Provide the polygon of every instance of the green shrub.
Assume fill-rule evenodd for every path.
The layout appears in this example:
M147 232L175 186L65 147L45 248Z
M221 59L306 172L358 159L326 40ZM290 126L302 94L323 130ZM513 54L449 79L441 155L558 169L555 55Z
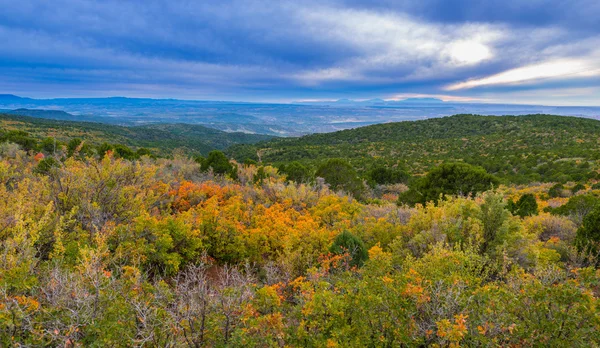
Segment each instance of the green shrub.
M347 231L345 231L337 235L331 247L330 248L330 252L334 254L340 255L348 253L351 258L350 265L361 267L368 258L368 253L364 244L360 238Z

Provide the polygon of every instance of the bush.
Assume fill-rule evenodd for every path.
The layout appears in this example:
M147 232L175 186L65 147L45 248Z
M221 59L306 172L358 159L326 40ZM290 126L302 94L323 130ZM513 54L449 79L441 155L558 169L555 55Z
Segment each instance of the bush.
M530 216L538 214L538 207L536 199L533 194L523 194L520 198L515 204L512 200L508 202L508 208L511 212L514 215L522 217Z
M105 142L97 147L97 154L102 158L105 156L108 151L113 151L113 146Z
M304 183L309 181L311 177L310 178L310 173L307 167L296 161L293 161L287 165L281 166L279 170L282 174L285 174L288 180L293 181L297 183Z
M424 177L416 180L409 186L410 190L400 196L400 202L406 203L412 205L419 203L424 204L430 201L436 201L441 197L448 195L459 195L476 194L490 189L499 184L499 180L494 176L486 172L483 168L463 163L445 163L433 169Z
M582 226L577 230L576 237L576 244L579 251L587 253L591 255L596 255L598 252L598 246L600 243L600 207L597 206L594 210L585 216Z
M580 191L583 190L585 190L585 185L579 183L575 185L571 190L572 193L575 194Z
M564 197L564 193L565 189L563 184L557 183L549 189L548 193L549 197L553 198Z
M380 185L402 183L404 183L408 180L409 176L407 172L400 170L396 168L389 168L380 166L372 169L367 173L367 177L373 182Z
M114 151L117 156L124 159L131 160L138 158L138 157L135 152L128 147L124 145L118 144L119 145L114 145Z
M569 216L576 224L581 224L586 215L592 211L598 206L600 202L600 198L590 194L585 194L583 195L578 195L570 198L567 203L559 207L550 210L551 214L558 215Z
M47 157L49 158L42 159L38 164L35 171L41 174L48 174L53 167L59 167L59 162L57 161L53 158L51 157Z
M343 190L357 197L361 196L364 187L362 181L360 180L356 171L348 162L342 159L332 159L320 166L315 175L318 177L322 177L334 190Z
M234 167L229 161L229 160L223 152L216 150L209 153L206 159L203 160L201 164L201 168L204 172L211 168L215 174L219 174L224 175L233 173Z
M360 238L347 231L345 231L337 235L331 247L330 248L330 252L334 254L340 255L348 253L351 258L350 265L359 267L363 265L368 258L368 253L364 244Z

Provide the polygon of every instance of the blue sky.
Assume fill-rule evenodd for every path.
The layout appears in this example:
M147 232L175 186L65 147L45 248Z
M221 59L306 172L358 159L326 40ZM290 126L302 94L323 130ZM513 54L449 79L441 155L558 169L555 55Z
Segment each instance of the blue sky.
M342 98L364 99L373 98L396 99L419 96L430 96L459 101L526 103L554 105L600 105L600 0L462 0L369 1L320 0L274 1L252 0L186 1L169 0L119 1L54 0L50 1L0 0L0 40L2 47L0 58L0 92L35 97L121 96L260 101L328 100Z

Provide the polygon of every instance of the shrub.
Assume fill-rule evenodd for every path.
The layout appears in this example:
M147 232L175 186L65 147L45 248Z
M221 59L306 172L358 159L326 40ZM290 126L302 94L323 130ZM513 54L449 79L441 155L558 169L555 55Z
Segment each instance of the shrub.
M550 188L548 192L549 197L553 198L564 197L564 193L565 189L563 184L557 183Z
M330 249L331 253L339 255L343 254L348 253L351 258L350 265L361 267L368 258L368 253L364 244L360 238L347 231L345 231L337 235Z
M219 174L224 175L233 173L234 167L229 161L229 160L223 152L216 150L209 153L206 159L203 160L201 164L201 169L206 172L210 167L215 174Z
M342 159L332 159L320 166L315 175L318 177L322 177L330 186L333 190L343 190L357 197L361 196L363 189L363 185L361 180L360 180L356 171L348 162Z
M585 185L579 183L575 185L571 190L572 193L575 194L580 191L583 190L585 190Z
M448 195L465 195L470 194L474 195L487 190L499 184L499 180L494 176L486 172L483 168L463 163L445 163L431 170L425 177L415 180L408 191L400 197L400 201L412 205L418 203L423 204L430 201L436 201L441 197Z
M512 214L522 217L530 216L538 214L538 207L536 199L533 194L525 194L520 197L520 199L515 203L509 200L508 207Z
M293 181L297 183L304 183L310 181L310 173L307 167L297 161L293 161L287 165L282 166L279 170L282 174L285 174L288 180Z
M372 169L367 173L367 177L373 182L380 185L401 183L405 183L408 179L409 175L404 171L394 168L390 168L379 166Z

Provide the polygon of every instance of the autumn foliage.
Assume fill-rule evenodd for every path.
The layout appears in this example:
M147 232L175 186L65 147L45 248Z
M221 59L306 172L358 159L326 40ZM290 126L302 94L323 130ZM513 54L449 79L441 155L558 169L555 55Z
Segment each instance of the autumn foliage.
M586 346L600 343L599 273L594 257L577 248L579 223L568 216L544 212L512 216L506 202L530 193L529 199L539 201L540 210L548 205L546 187L503 187L472 197L447 196L443 201L410 207L385 199L358 200L317 183L302 180L290 181L273 167L232 164L235 175L203 171L198 163L181 155L170 159L141 158L130 161L107 152L103 157L59 157L42 171L38 169L39 156L19 150L0 153L0 346L141 346L145 347L280 346L338 347L369 346ZM589 231L591 218L586 218L583 232Z

